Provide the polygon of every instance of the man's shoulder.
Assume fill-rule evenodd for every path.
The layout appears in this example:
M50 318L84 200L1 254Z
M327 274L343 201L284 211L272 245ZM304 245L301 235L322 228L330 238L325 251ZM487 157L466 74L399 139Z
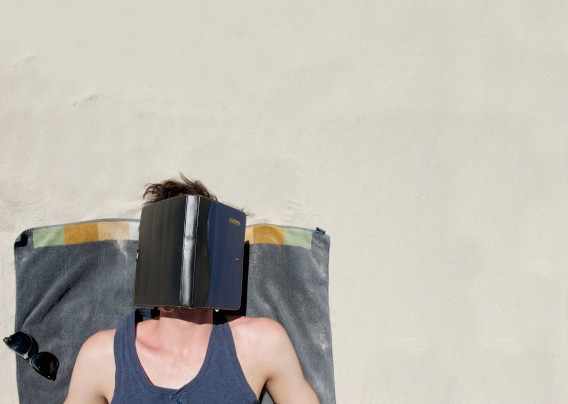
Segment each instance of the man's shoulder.
M108 330L103 330L97 332L87 339L86 343L88 343L94 345L105 345L114 341L114 337L116 332L116 329L106 329Z
M243 329L253 332L261 331L262 332L280 332L285 331L278 321L271 318L265 317L232 316L226 316L231 325L232 329L236 328Z
M275 402L295 402L318 403L317 397L307 382L305 381L299 361L291 341L287 333L280 323L270 318L239 317L234 319L228 318L234 336L237 354L245 375L255 375L250 378L257 381L259 385L267 388Z
M242 316L240 317L228 317L232 332L236 338L245 339L250 342L254 342L259 344L258 347L265 346L263 347L269 348L273 347L289 339L287 332L279 322L273 319L265 317L250 317Z
M85 341L80 351L80 355L82 356L90 361L94 360L95 361L103 359L106 360L109 355L113 357L114 355L114 338L116 330L114 329L100 331L94 334Z
M109 402L114 390L114 340L115 330L111 329L97 332L87 339L81 348L77 357L70 382L68 396L66 400L67 404L75 403L94 402Z

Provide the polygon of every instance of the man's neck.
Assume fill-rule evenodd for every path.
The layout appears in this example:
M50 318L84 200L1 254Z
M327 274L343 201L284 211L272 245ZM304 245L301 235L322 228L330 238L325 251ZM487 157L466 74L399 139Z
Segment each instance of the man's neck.
M213 320L213 310L194 309L184 308L167 308L160 308L160 315L148 324L150 334L145 334L149 338L145 341L150 345L161 345L162 349L178 351L184 351L195 343L207 345L211 331Z
M190 323L197 325L208 324L212 324L213 320L213 310L209 309L196 309L181 307L159 307L159 320L181 320L185 322Z

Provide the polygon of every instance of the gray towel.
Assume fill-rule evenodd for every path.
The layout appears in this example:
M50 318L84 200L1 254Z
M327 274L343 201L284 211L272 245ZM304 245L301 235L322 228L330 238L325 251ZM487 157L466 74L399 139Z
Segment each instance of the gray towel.
M59 357L60 365L56 382L43 378L21 359L17 359L17 380L20 403L62 403L66 395L73 366L82 343L92 334L103 329L114 328L119 319L134 308L132 301L136 257L138 220L107 219L63 225L35 228L24 231L15 242L16 292L15 329L28 332L37 339L40 351L49 351ZM320 231L268 225L256 225L247 228L248 252L248 264L245 269L248 274L240 315L271 317L280 322L288 332L300 359L304 374L317 393L322 403L335 403L335 398L328 298L328 277L329 237ZM261 399L264 404L273 402L267 394Z

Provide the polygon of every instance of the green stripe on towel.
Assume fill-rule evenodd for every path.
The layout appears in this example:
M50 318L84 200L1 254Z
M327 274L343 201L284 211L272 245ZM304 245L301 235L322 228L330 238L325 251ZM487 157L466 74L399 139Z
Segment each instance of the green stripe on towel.
M308 230L292 228L284 228L285 243L286 245L302 247L307 249L311 249L313 232Z
M55 246L64 245L64 226L56 226L58 227L41 228L33 231L33 238L34 248L40 247Z
M307 229L295 228L290 228L272 225L261 224L247 227L245 238L250 244L270 244L294 246L304 248L310 250L312 246L313 231Z

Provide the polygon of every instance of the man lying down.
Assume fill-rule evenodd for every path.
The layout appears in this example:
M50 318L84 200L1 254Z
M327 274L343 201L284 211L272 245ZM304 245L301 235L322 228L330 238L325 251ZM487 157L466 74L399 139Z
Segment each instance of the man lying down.
M147 186L144 194L145 202L140 224L139 253L136 272L135 305L157 307L157 315L143 322L140 308L122 319L116 329L101 331L90 337L82 346L74 367L66 403L138 403L256 403L265 388L276 403L319 403L318 398L303 376L299 361L288 335L281 325L269 318L250 318L242 316L220 316L213 309L238 309L240 303L245 216L242 212L224 205L198 181L192 182L182 175L181 181L169 180Z

